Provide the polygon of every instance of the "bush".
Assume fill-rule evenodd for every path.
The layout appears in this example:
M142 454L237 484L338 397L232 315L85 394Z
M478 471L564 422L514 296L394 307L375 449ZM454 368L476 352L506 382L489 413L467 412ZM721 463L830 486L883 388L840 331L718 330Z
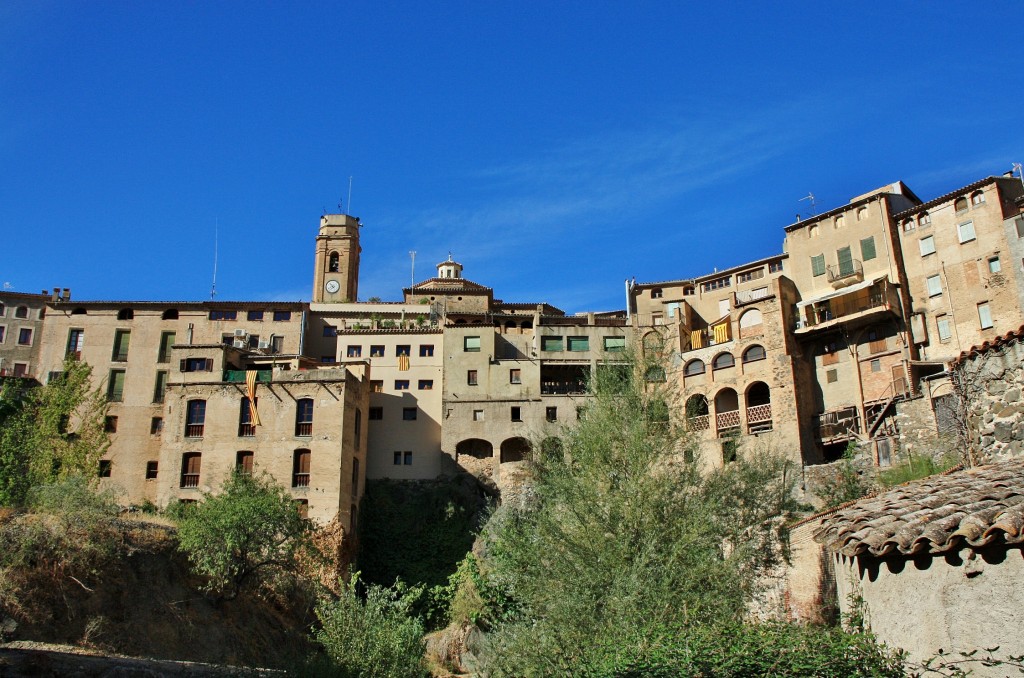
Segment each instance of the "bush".
M960 462L956 454L947 454L936 460L929 456L920 456L908 455L906 460L886 470L881 471L879 475L880 482L887 487L893 487L903 483L941 473L955 466Z
M324 649L332 664L323 673L342 678L419 678L426 675L423 663L423 625L411 611L423 592L422 587L409 589L399 583L390 588L372 585L367 588L365 600L357 594L358 574L354 574L349 582L342 587L341 595L336 600L323 600L315 611L322 627L315 633L315 639Z
M194 571L208 579L203 589L218 598L234 598L249 581L258 583L270 577L293 572L297 569L297 551L308 543L308 522L301 517L289 493L267 476L257 477L236 472L224 485L220 494L205 496L204 501L192 506L177 506L179 548L187 554Z

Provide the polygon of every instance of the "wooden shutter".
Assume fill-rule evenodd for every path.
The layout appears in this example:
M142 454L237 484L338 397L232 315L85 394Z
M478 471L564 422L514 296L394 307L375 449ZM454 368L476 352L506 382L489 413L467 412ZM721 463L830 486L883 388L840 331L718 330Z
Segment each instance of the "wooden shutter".
M853 262L850 247L844 247L837 250L837 257L839 268L839 273L842 275L849 275L853 273Z

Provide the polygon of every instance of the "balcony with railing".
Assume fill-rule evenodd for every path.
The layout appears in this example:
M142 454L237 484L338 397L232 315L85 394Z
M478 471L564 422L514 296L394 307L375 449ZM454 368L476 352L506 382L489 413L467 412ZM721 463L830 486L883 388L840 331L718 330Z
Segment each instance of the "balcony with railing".
M826 270L827 280L835 288L845 287L863 281L864 277L863 265L861 261L856 259L848 259L834 265L827 265Z
M735 410L720 412L716 413L716 429L719 436L732 432L736 429L740 428L741 423L740 418L740 410Z
M752 434L769 431L773 429L771 406L770 404L760 404L747 407L746 413L748 434Z
M247 370L225 370L223 374L223 381L230 383L244 383L246 379ZM266 370L257 370L257 383L270 383L272 380L272 371L268 369Z
M191 438L196 438L203 437L204 431L204 424L187 424L185 431L185 436Z
M239 423L238 434L239 437L254 437L256 430L256 425L249 423Z
M897 314L899 306L896 286L884 277L870 284L863 283L854 287L817 298L798 303L798 316L795 329L795 334L802 334L830 328L842 324L870 317L872 322L878 314Z
M734 307L740 307L766 299L773 298L775 295L770 287L756 288L758 289L737 291L734 292Z
M705 431L709 429L710 423L710 415L705 414L703 415L698 415L687 418L687 430L695 432L698 431Z
M197 488L199 484L200 473L184 472L181 475L180 487L184 489Z
M857 407L850 406L817 415L816 421L819 438L825 443L836 441L842 439L851 439L861 432L860 420Z

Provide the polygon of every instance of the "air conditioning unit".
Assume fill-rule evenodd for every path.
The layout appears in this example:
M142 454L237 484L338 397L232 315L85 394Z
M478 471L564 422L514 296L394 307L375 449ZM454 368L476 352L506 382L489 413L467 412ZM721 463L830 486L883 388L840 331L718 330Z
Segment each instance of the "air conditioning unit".
M236 338L233 343L233 347L240 349L245 349L247 346L247 342L245 338Z
M234 332L234 336L237 337L245 337L248 335L247 334L246 330L242 329L235 329Z
M267 350L270 346L270 341L268 340L261 340L258 344L258 348L262 350Z

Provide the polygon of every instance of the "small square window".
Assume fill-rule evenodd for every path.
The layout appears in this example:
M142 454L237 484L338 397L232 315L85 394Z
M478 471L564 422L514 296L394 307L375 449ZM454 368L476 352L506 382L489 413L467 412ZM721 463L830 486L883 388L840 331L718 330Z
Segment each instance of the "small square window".
M361 345L348 345L346 351L346 357L351 358L357 358L361 357Z
M557 407L553 406L548 406L550 407L546 407L545 415L548 422L553 422L557 421Z
M407 357L411 355L411 345L397 345L395 355L398 356L407 356Z
M521 406L511 406L511 421L516 422L522 422Z
M118 416L106 416L104 420L104 431L107 433L116 433L118 424Z
M370 357L384 357L384 345L371 345L370 350Z
M433 380L427 379L423 379L418 381L418 390L433 390Z
M625 351L626 345L626 338L623 336L611 336L609 337L604 337L603 341L604 345L604 350L608 352L621 352Z
M323 337L333 337L337 336L337 327L330 325L325 325L323 328Z
M871 372L881 372L881 361L878 359L874 359L870 361L870 366Z
M434 345L423 344L419 346L419 357L432 357L434 354Z
M383 419L383 407L379 406L371 406L369 409L369 420L374 421L378 421Z
M939 275L933 275L926 278L928 297L934 297L942 294L942 289L941 280Z
M464 339L464 352L479 352L481 345L480 336L466 336Z
M514 369L510 369L510 384L522 384L521 375L521 369L516 368Z
M937 331L940 342L945 342L951 340L951 326L949 316L945 315L941 315L936 318Z
M410 384L409 380L395 380L394 385L394 390L399 391L404 391L409 390L409 386Z
M247 311L247 321L262 321L264 316L264 311Z
M371 380L371 392L375 393L379 393L383 392L383 380Z
M478 374L477 370L467 370L467 385L471 385L474 386L478 384Z
M31 328L20 328L19 333L18 344L24 346L31 345L32 341L32 336L33 332Z
M484 410L473 410L473 421L484 421Z
M146 465L145 478L147 480L152 480L157 478L158 472L158 461L147 461Z
M838 381L837 370L835 369L831 369L826 371L826 377L827 383L834 383Z
M921 256L925 256L934 254L936 250L933 236L930 235L919 240L919 248Z
M163 417L152 417L151 421L150 434L153 435L160 435L162 431L163 427Z
M112 464L111 460L99 460L98 476L102 478L107 478L111 477L112 468Z
M402 451L393 451L393 465L402 465Z
M976 240L975 230L973 221L968 221L958 225L958 236L960 244Z
M783 261L778 261L774 262L769 262L769 273L773 273L783 271Z
M988 329L993 327L993 323L990 309L988 301L978 304L978 312L980 325L981 329Z
M285 322L291 320L291 311L273 311L273 320L276 322Z
M403 408L403 421L412 421L417 419L417 408L413 407Z
M413 453L410 451L405 451L403 455L404 465L413 465Z
M589 337L585 336L569 336L567 339L567 349L570 351L589 351Z
M989 272L994 274L1001 272L1001 262L998 256L997 257L988 258L988 264Z

